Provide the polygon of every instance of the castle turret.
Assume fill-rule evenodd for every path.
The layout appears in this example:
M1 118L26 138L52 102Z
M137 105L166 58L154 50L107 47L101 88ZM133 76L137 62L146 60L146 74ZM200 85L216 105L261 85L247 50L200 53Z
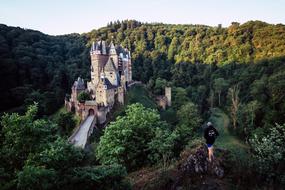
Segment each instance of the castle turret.
M101 41L101 51L103 55L107 55L107 51L106 42L105 41Z
M109 54L112 55L117 55L116 49L112 41L110 44Z
M77 102L77 97L79 93L85 90L85 87L84 80L79 77L78 78L74 83L72 87L71 101L73 102Z
M100 76L100 74L104 66L108 59L107 51L106 49L106 45L104 41L100 41L98 42L93 44L91 48L90 54L91 60L91 82L94 87L98 84ZM96 89L91 89L94 90Z

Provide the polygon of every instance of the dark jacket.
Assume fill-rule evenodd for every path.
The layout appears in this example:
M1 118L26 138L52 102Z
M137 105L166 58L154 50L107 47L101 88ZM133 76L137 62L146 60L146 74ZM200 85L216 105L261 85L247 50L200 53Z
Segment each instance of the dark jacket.
M216 137L220 135L219 134L217 130L211 125L207 127L204 131L204 138L206 139L206 143L209 144L214 144Z

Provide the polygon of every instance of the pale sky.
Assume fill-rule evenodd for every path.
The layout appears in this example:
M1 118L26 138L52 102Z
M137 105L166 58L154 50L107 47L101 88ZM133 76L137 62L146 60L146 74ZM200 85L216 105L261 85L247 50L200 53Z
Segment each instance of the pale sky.
M81 33L90 31L105 26L108 22L118 20L133 19L144 22L160 22L172 24L203 24L213 26L220 24L227 26L234 21L242 23L251 20L259 20L274 24L281 23L285 23L285 0L0 0L0 23L12 26L21 26L19 27L38 30L48 34L55 35L73 33Z

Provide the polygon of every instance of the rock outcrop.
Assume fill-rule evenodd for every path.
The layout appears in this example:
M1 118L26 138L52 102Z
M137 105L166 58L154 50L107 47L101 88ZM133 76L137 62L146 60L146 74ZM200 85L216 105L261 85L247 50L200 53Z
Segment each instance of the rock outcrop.
M214 175L220 178L224 177L224 169L222 165L222 163L224 159L221 157L217 157L212 160L212 162L209 162L207 158L208 158L208 151L206 146L202 144L195 148L190 150L190 152L184 151L182 154L182 158L181 162L179 166L179 170L183 173L189 175L205 174L209 174ZM225 151L220 149L216 149L216 154L220 153Z
M132 174L133 189L137 190L141 189L150 190L177 190L192 189L217 190L228 189L229 184L224 180L224 177L229 165L229 151L221 149L215 149L214 155L216 156L212 162L207 161L208 153L207 146L203 143L199 142L183 151L179 160L174 164L167 168L162 169L162 168L155 169L155 168L144 169Z

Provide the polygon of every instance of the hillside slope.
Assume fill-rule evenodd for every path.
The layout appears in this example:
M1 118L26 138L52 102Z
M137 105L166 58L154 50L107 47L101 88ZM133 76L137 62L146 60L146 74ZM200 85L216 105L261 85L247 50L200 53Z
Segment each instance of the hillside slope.
M40 115L51 114L62 104L65 93L69 91L74 79L79 76L89 80L89 70L90 60L88 52L92 41L102 39L115 42L129 48L132 52L133 72L134 79L147 83L151 79L163 78L169 80L174 78L173 64L182 62L223 64L236 62L241 63L252 63L263 59L280 57L285 55L285 26L281 24L275 25L269 24L259 21L251 21L243 24L233 23L229 28L212 27L201 25L178 25L141 23L133 20L111 23L104 27L81 35L75 34L60 36L50 36L33 30L29 30L4 25L0 25L0 74L2 78L0 85L1 94L0 111L21 111L23 107L18 106L27 105L35 101L40 102Z

